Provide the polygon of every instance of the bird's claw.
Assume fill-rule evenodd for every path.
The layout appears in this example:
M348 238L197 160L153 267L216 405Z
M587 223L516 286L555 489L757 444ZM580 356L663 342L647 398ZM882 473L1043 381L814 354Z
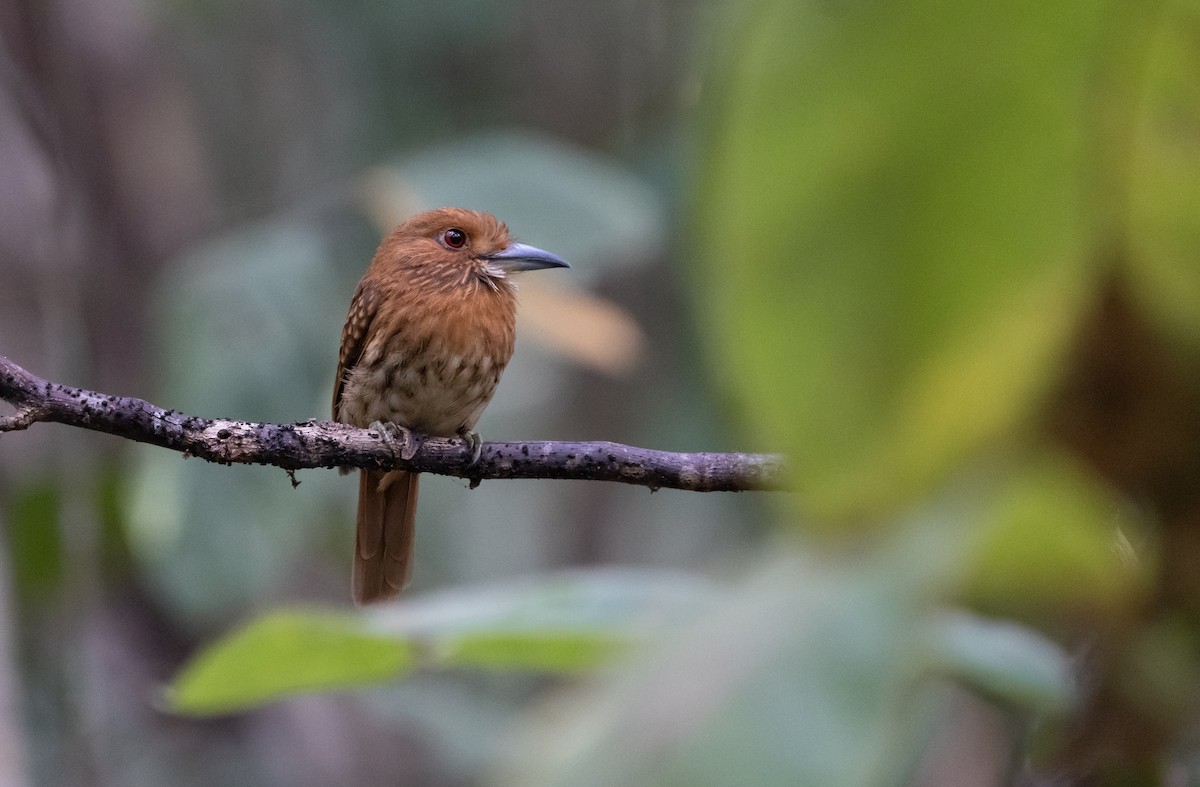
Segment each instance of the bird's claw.
M398 453L399 457L406 461L412 460L420 448L423 442L423 437L412 431L393 422L375 421L370 425L370 429L379 433L383 442L388 445L394 453ZM400 443L397 451L397 439Z
M459 431L459 436L468 444L471 450L471 459L466 465L467 470L478 464L480 460L482 451L482 441L480 435L476 432L468 430Z

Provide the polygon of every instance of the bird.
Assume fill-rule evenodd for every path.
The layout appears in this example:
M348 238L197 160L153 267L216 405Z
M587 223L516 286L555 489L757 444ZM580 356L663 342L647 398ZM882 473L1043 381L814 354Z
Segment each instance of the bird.
M513 275L528 270L571 267L557 255L513 240L506 225L490 214L461 208L445 207L420 213L399 224L383 239L353 295L341 339L333 396L333 420L358 427L380 430L387 440L396 426L420 436L460 437L471 443L473 464L480 458L481 442L474 426L490 400L514 349L517 300ZM352 597L358 605L395 598L411 578L419 474L403 470L361 469L360 474L352 580Z

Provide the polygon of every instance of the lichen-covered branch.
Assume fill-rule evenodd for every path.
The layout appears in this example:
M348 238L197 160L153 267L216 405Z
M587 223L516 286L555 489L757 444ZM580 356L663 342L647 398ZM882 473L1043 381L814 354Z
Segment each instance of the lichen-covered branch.
M475 480L529 478L615 481L649 487L701 491L773 490L782 488L782 460L774 455L734 453L672 453L607 442L522 441L484 443L479 461L469 468L470 447L459 438L421 438L405 434L394 437L333 422L313 420L287 424L260 423L199 417L165 410L141 399L108 395L43 380L0 355L0 398L15 406L15 414L0 417L0 433L24 429L38 422L52 422L81 427L167 448L213 462L273 465L287 470L344 466L396 468L469 478Z

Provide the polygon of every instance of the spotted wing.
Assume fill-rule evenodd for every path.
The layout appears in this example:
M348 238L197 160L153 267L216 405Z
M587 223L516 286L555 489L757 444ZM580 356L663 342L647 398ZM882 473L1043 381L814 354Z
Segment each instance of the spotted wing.
M359 285L352 300L342 334L337 373L333 393L332 408L333 420L339 420L339 407L347 377L359 362L363 354L372 325L382 298L380 290L370 282L364 279Z

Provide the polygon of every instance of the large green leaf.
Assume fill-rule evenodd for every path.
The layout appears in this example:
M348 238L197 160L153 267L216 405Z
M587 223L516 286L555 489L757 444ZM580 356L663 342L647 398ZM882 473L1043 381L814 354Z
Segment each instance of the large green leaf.
M520 582L442 592L360 612L284 611L267 614L203 651L179 673L168 695L170 707L178 712L202 715L233 712L302 692L348 688L400 678L418 668L473 667L572 672L597 666L656 629L690 617L713 601L714 589L701 581L669 572L599 570L562 573Z
M1120 37L1100 35L1112 6L1095 0L1067 3L964 3L942 0L890 3L813 3L774 0L746 5L711 115L695 220L710 341L730 389L762 443L791 453L803 504L820 519L837 520L885 511L925 490L984 444L1025 421L1054 378L1067 343L1093 288L1092 255L1099 197L1090 169L1104 140L1094 133L1098 73Z
M270 614L251 623L197 657L180 673L166 697L172 710L197 715L228 713L275 700L292 693L335 688L389 679L413 667L417 659L410 645L402 641L370 635L350 616L330 612L310 611L291 611Z

